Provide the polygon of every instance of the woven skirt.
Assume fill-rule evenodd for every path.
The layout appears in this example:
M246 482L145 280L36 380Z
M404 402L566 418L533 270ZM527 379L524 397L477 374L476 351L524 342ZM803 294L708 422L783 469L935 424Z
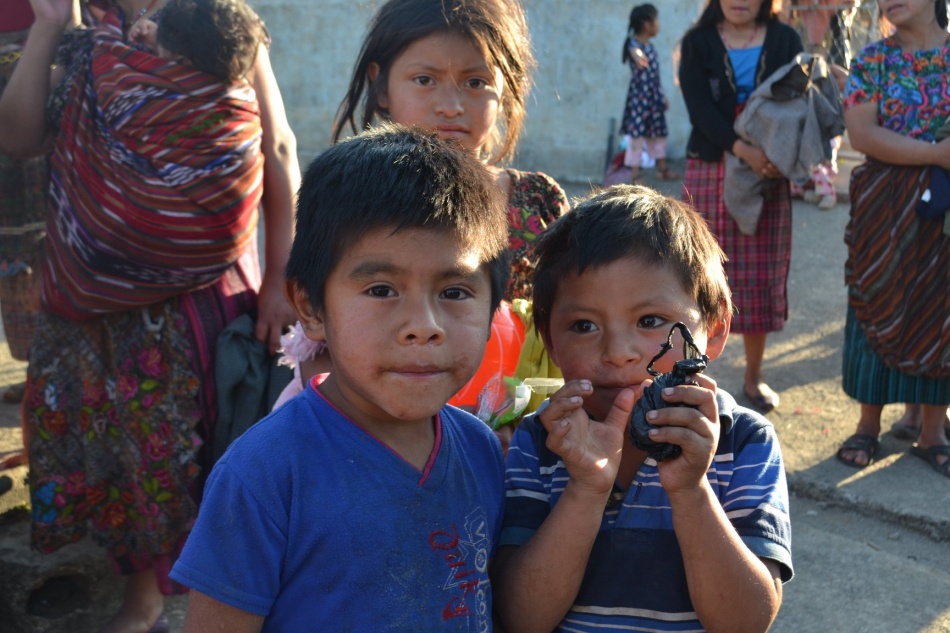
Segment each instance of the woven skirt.
M887 366L875 353L868 344L863 330L855 315L854 308L849 305L847 311L842 367L842 386L846 394L863 404L880 405L903 403L943 406L950 404L950 378L930 378L926 376L908 374Z
M125 575L154 568L160 589L166 596L186 590L167 576L195 519L202 485L210 466L208 451L213 445L217 406L213 368L216 338L231 320L255 308L259 276L255 251L246 256L215 284L147 308L108 314L77 323L41 310L28 370L27 421L31 426L30 478L33 519L31 538L33 548L48 553L88 535L105 548L115 572Z
M790 188L787 180L776 181L771 193L766 196L756 234L751 236L741 233L736 223L727 211L723 200L724 160L715 163L690 158L687 162L683 198L695 208L705 220L728 258L725 268L736 310L730 330L737 333L755 334L781 331L788 317L787 281L790 262L792 229Z

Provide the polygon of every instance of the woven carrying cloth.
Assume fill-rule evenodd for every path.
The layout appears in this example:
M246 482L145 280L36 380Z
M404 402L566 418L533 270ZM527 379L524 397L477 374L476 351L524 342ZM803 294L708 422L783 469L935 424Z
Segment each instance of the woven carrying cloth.
M849 300L864 331L869 345L886 365L905 373L939 378L950 377L950 237L943 233L943 219L922 220L914 210L929 182L929 168L895 166L869 161L853 171L850 187L851 215L845 234L848 253L846 264L846 281L850 289Z
M110 12L94 34L91 73L77 78L65 110L53 160L47 265L44 275L43 299L50 311L73 320L148 305L214 282L246 249L254 235L262 189L261 123L255 93L247 84L228 85L205 73L125 45L117 12Z

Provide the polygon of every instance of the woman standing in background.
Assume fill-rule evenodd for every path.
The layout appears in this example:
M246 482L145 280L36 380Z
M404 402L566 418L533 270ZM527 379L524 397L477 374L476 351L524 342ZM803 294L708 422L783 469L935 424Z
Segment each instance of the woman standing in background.
M918 440L909 450L943 476L950 477L950 432L947 427L947 407L950 402L950 240L945 211L930 217L919 216L918 200L946 203L946 193L938 193L936 178L950 168L950 140L937 141L950 120L950 42L948 38L948 12L945 0L877 0L884 18L895 27L891 35L866 47L853 61L845 92L845 121L852 146L867 155L867 161L853 172L851 184L851 215L845 238L848 248L846 272L849 294L842 373L844 391L860 403L860 416L855 431L840 447L835 456L844 463L861 469L871 463L880 449L881 414L885 404L905 403L905 414L895 427Z
M74 0L30 0L36 19L17 67L0 102L0 148L16 156L38 156L52 151L43 300L30 358L26 404L33 437L30 446L31 546L46 553L90 535L105 548L113 570L127 578L123 604L101 633L167 632L162 596L185 591L167 576L194 521L204 472L211 469L200 448L213 446L215 420L214 350L219 332L234 318L257 309L257 337L276 350L282 328L293 321L283 295L283 271L292 238L293 199L299 179L294 136L287 123L259 21L252 40L242 40L250 50L250 78L232 83L138 49L125 40L139 19L159 20L167 0L120 0L101 2L105 11L96 27L71 29ZM261 202L266 225L265 245L266 267L262 278L256 247L257 212Z
M746 362L743 392L755 408L765 413L778 405L779 397L764 380L762 366L768 333L782 330L787 319L787 282L791 249L791 202L789 184L761 150L738 137L733 126L738 113L756 86L804 50L798 32L779 22L770 0L727 1L710 0L700 18L683 38L679 79L692 126L687 149L687 168L684 180L684 195L706 220L727 256L726 270L737 310L732 323L732 331L743 335ZM744 235L726 209L723 199L724 152L732 152L765 178L777 180L766 197L755 235Z

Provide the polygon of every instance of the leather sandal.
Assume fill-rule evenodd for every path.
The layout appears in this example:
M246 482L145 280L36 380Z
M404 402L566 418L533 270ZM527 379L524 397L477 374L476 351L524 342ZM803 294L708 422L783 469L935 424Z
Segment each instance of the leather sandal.
M868 434L862 433L855 433L845 440L836 452L835 456L841 462L849 467L861 469L866 467L872 463L874 458L880 450L880 444L877 438ZM857 451L867 453L868 459L867 464L860 464L852 460L845 459L842 454L847 451Z

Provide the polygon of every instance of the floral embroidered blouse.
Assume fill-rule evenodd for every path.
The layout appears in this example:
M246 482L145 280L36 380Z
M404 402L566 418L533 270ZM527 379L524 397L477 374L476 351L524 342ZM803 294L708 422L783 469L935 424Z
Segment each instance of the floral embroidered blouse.
M852 63L845 91L844 103L846 108L865 103L878 102L878 119L881 126L911 138L933 141L935 132L950 119L950 80L947 75L950 64L950 47L947 43L942 47L924 51L904 52L893 38L884 38L865 47Z
M531 280L534 268L532 249L534 243L547 226L568 210L569 206L565 192L552 177L540 172L523 172L512 169L507 169L511 184L509 199L509 249L512 259L511 277L505 299L510 300L519 298L531 300Z

